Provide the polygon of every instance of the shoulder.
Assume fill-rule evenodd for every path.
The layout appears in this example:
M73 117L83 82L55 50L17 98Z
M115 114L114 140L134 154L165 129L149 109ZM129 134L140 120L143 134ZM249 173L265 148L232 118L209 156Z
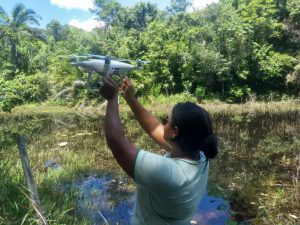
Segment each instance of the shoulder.
M149 190L154 192L158 191L162 191L165 187L167 187L170 181L171 177L175 176L174 172L178 170L178 165L173 159L157 154L153 153L143 150L139 150L135 162L134 175L134 179L136 183L148 188Z
M141 151L140 149L136 157L135 164L135 173L145 172L144 173L150 172L148 173L157 171L161 173L163 169L164 170L167 170L171 168L173 163L173 160L170 158L154 153L146 151L142 149Z

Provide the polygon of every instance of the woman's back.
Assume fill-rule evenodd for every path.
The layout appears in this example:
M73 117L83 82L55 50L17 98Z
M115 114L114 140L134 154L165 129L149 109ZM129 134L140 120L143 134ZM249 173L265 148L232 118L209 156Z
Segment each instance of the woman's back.
M133 85L128 78L124 78L121 85L116 84L110 77L103 77L100 92L103 97L108 101L105 119L105 135L107 143L118 163L127 174L134 179L137 185L137 195L136 206L133 217L132 224L136 224L140 225L145 224L153 225L166 224L189 224L192 217L204 194L207 185L208 165L208 159L212 159L218 154L217 138L213 133L212 125L208 112L201 107L194 103L189 102L179 103L174 106L171 113L164 121L160 121L150 112L145 109L134 95ZM121 90L127 102L139 123L146 133L158 144L165 150L170 152L169 158L141 150L138 152L136 147L125 135L119 114L118 95L118 90Z
M138 154L135 166L135 181L137 184L137 199L135 213L133 216L132 224L189 224L189 223L205 192L206 188L208 173L209 169L204 154L199 161L177 158L170 158L167 156L162 156L141 150Z

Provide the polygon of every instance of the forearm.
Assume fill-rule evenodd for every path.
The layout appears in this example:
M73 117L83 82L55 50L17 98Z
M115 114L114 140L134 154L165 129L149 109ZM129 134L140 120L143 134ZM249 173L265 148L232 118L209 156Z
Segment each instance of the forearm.
M108 101L104 123L105 135L106 141L108 146L111 150L115 158L124 171L130 176L133 177L134 175L134 164L137 153L136 148L133 144L132 145L126 137L122 126L119 113L118 98L117 89L118 91L118 85L109 77L103 77L102 80L103 84L100 88L100 94Z
M108 101L105 120L105 134L108 147L110 148L115 158L124 171L131 177L134 178L134 164L137 153L136 147L128 141L128 140L125 136L121 123L119 114L118 99L113 99Z
M131 97L126 99L127 102L135 116L137 120L142 127L147 133L151 135L152 132L160 125L160 121L150 112L146 110L134 96Z
M120 140L120 138L125 136L123 128L121 122L120 118L119 113L118 99L116 98L113 99L108 101L106 112L105 123L105 134L108 145L110 145L117 141L118 140Z

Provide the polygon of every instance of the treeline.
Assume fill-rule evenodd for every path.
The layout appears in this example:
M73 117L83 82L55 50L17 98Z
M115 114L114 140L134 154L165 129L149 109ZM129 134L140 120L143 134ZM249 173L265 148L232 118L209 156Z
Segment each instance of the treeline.
M6 12L0 6L0 108L9 111L13 106L30 102L38 102L48 100L60 92L73 85L74 80L85 80L87 74L69 64L69 56L74 54L78 55L88 53L108 55L124 58L150 60L151 64L145 66L143 70L134 72L131 77L136 84L138 95L167 95L185 92L196 96L199 100L207 98L216 98L230 102L241 102L251 97L261 99L289 97L298 97L300 82L300 0L221 0L216 4L212 4L203 9L189 12L190 2L186 0L172 0L171 5L164 10L160 10L155 4L141 2L131 7L125 7L114 0L94 0L94 7L92 11L100 21L104 21L104 26L88 32L52 20L44 29L38 28L40 19L37 13L21 4L16 5L12 12ZM65 98L74 103L83 98L93 98L93 95L84 89L74 89L71 94Z

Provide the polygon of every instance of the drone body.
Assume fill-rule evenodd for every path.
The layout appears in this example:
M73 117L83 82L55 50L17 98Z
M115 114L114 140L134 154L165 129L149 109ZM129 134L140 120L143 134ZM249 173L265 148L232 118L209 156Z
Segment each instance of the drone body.
M137 60L137 66L131 65L133 64L125 63L126 62L132 62L132 60L118 59L112 59L108 56L94 55L88 55L84 56L76 56L72 58L76 60L70 64L81 67L85 69L90 72L96 72L102 74L106 76L118 75L122 75L127 74L132 71L137 69L141 69L142 65L142 63L148 63L150 62L146 61ZM80 61L78 60L81 58L85 58L87 60Z
M105 76L120 75L126 75L130 72L137 69L141 69L142 68L142 64L147 64L151 62L149 61L136 60L137 66L135 66L129 63L129 62L133 62L133 60L121 59L113 58L112 60L110 56L108 56L85 54L87 55L77 56L72 56L71 59L71 63L72 65L80 67L86 70L88 73L87 88L92 91L93 90L92 86L92 73L95 72L99 74L101 74Z
M133 65L117 61L112 60L110 63L111 64L105 64L105 62L104 60L96 59L92 59L90 60L78 62L73 62L72 65L75 65L83 68L89 71L94 71L103 74L107 76L114 75L119 75L126 74L131 71L137 68L133 66Z

